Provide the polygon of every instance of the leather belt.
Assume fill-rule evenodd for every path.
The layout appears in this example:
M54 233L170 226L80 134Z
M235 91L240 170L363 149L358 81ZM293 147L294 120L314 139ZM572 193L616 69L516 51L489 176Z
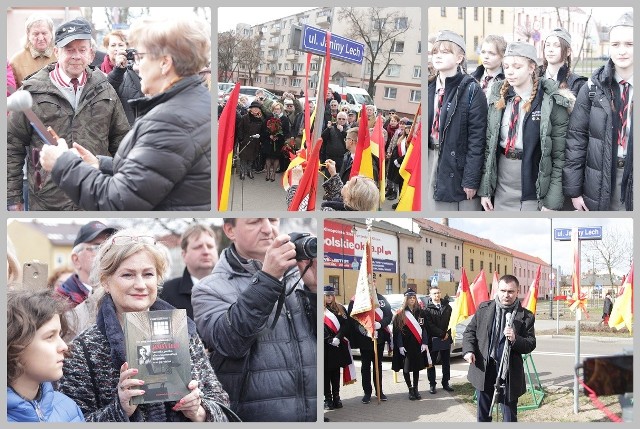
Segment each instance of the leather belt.
M506 158L514 160L522 160L523 158L523 152L524 151L520 150L513 149L505 153L501 151L501 152Z

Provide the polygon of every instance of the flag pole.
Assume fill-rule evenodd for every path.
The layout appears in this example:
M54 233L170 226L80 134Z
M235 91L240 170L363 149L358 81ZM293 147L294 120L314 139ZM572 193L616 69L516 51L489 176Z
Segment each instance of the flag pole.
M372 263L371 244L372 218L367 218L365 219L368 235L367 245L368 247L366 264L370 264L372 276L371 283L373 289L371 292L372 306L371 310L374 316L373 319L375 321L375 310L377 306L377 292L375 284L375 275L373 274ZM377 330L375 330L375 322L374 323L373 338L372 336L374 355L374 364L375 384L378 402L379 405L381 402L381 392L380 379L381 375L379 370L379 359L377 347Z

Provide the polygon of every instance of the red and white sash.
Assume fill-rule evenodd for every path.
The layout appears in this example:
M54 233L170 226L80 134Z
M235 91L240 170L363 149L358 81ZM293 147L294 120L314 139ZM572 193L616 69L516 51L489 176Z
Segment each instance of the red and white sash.
M406 310L405 315L406 325L413 335L417 341L420 346L422 345L422 328L414 316L410 311ZM429 351L427 346L425 352L427 355L429 367L432 365L432 359Z
M346 345L350 358L351 363L348 365L343 367L343 385L345 386L354 383L356 380L356 370L353 357L351 351L349 340L346 338L342 338L342 342ZM338 319L334 313L327 309L325 309L324 314L324 323L334 335L337 335L341 325Z
M381 323L383 318L383 312L378 306L375 310L375 321ZM388 333L391 334L391 332L389 327L388 325L384 327L383 330Z

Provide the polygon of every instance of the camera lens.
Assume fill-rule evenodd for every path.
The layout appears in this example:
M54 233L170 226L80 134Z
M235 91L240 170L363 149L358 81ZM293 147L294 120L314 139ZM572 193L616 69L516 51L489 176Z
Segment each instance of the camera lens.
M291 242L295 245L296 255L296 260L308 260L317 258L317 238L308 233L299 233L295 232L289 234L291 238Z
M306 237L303 242L301 246L304 254L307 259L315 259L317 256L317 238L312 236L310 237Z

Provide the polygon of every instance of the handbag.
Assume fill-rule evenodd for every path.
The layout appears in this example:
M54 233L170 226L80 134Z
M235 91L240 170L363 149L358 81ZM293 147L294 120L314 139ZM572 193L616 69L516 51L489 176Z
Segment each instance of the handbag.
M438 337L432 337L432 344L431 351L435 352L445 350L449 350L452 343L450 339L444 340Z

